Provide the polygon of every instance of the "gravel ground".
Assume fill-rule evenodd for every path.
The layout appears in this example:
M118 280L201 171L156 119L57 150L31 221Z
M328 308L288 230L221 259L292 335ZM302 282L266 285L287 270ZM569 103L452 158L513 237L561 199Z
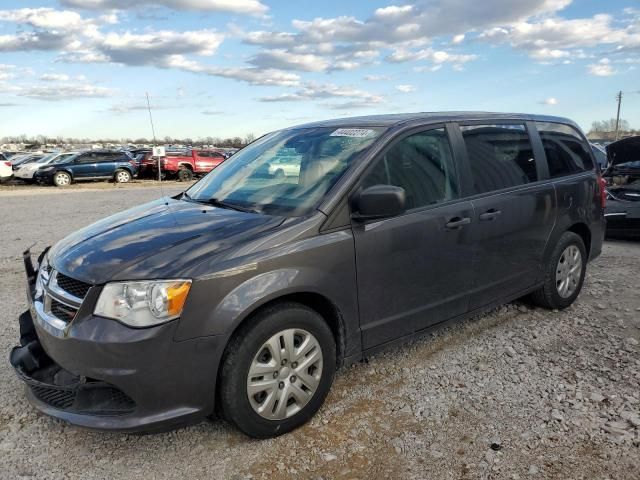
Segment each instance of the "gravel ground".
M640 475L640 299L638 292L640 242L606 242L603 255L590 266L583 293L575 305L564 312L550 312L514 303L338 372L332 391L320 413L306 426L280 438L263 441L249 440L221 421L209 421L168 433L143 436L87 432L41 415L25 403L23 388L5 360L0 363L0 478L85 479L141 478L273 479L302 478L326 479L431 478L530 478L639 479ZM0 350L5 356L18 337L17 315L25 309L23 274L19 254L23 248L37 241L37 250L81 226L115 211L158 197L158 189L129 187L123 190L51 192L36 195L0 191L1 226L0 289L3 307L0 313Z

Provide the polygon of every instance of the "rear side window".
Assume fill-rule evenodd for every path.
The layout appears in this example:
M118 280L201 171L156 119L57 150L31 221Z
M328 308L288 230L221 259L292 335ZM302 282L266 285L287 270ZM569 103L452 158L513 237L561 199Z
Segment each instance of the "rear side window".
M497 124L495 125L484 125L464 126L460 127L465 143L476 193L484 193L538 181L535 161L531 144L525 125L521 124Z
M555 178L576 173L593 170L594 166L589 145L584 141L576 130L572 127L564 124L536 122L536 126L541 138L543 144L551 178Z
M372 171L363 179L363 188L375 185L391 185L401 187L405 190L408 209L417 208L458 198L458 184L449 142L444 128L438 128L408 136L394 144L382 158L378 160Z

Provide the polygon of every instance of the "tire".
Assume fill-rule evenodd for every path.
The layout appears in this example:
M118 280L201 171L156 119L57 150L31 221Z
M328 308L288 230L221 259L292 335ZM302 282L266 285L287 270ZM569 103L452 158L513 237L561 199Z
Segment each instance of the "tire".
M218 387L218 408L222 416L248 436L256 438L270 438L286 433L306 423L321 407L330 389L334 377L336 365L336 344L330 329L322 317L315 311L299 303L287 302L267 307L256 314L236 332L227 347L223 358ZM275 338L273 345L278 346L278 339L288 334L295 351L299 348L298 357L291 355L291 350L283 349L273 355L266 345L267 341ZM296 365L306 352L307 365ZM261 374L250 378L249 373L252 367ZM266 382L266 387L257 386L258 382ZM285 399L286 403L280 402L281 397ZM249 387L254 394L250 397ZM318 349L321 356L318 363ZM267 361L275 366L267 366ZM284 408L276 408L284 404Z
M565 232L560 238L548 260L544 268L544 284L540 289L532 293L530 298L533 303L541 307L549 309L564 309L571 305L579 295L583 284L586 271L587 257L584 242L580 236L572 232ZM575 260L574 252L579 252L579 268ZM575 270L570 279L568 272ZM562 278L567 278L564 284Z
M68 186L72 183L72 179L70 175L66 172L62 171L61 172L57 172L53 177L53 184L58 187L64 187Z
M193 172L188 168L181 168L178 172L177 177L178 175L178 180L182 182L189 182L193 180Z
M114 172L114 181L117 183L127 183L131 181L132 177L131 173L127 170L123 169L119 169Z

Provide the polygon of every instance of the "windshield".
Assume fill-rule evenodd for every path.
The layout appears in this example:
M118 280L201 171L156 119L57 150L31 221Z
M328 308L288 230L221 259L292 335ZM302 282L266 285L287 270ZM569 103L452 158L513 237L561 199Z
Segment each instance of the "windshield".
M34 161L34 163L45 163L55 158L60 154L56 153L52 153L47 155L39 159Z
M348 168L357 156L372 145L382 132L383 128L350 128L319 127L274 132L257 140L224 162L186 192L192 200L204 202L214 201L247 208L268 214L297 216L303 215L315 207Z

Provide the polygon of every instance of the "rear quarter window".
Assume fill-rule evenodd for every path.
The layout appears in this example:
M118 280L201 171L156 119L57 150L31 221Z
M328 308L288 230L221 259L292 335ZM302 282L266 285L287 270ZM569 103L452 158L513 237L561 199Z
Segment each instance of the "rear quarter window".
M551 178L556 178L572 174L593 170L594 166L590 146L584 141L579 133L572 127L568 125L556 123L552 123L536 122L536 127L540 135L543 145Z

